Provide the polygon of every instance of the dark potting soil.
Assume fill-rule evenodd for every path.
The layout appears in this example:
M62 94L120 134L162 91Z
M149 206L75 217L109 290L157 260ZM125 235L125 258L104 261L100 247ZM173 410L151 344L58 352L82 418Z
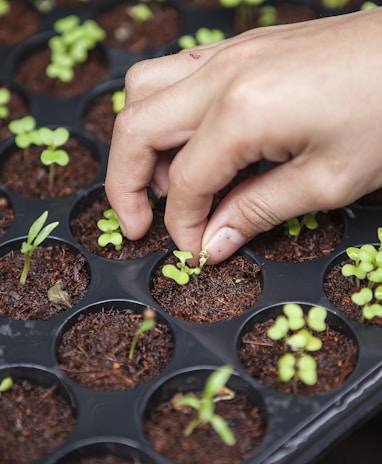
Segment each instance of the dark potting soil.
M106 10L96 18L97 23L105 30L106 34L105 43L112 46L126 49L132 52L140 52L156 48L164 45L170 42L179 36L181 28L179 15L176 10L168 6L151 3L150 7L153 13L153 17L147 21L135 23L127 12L128 7L134 5L135 2L126 2Z
M25 284L21 285L19 281L24 266L24 255L18 250L13 250L0 258L0 314L13 319L30 320L46 320L60 313L83 298L89 286L90 278L84 256L80 254L73 254L65 244L51 246L40 246L33 252L29 273ZM67 293L69 300L61 299L54 303L48 298L48 290L55 286Z
M2 236L7 230L11 225L14 219L14 211L8 199L0 194L0 236Z
M134 334L144 319L142 315L133 313L128 310L111 310L81 315L74 325L64 334L57 350L57 356L59 364L66 374L86 387L96 390L106 390L110 391L130 389L157 377L166 366L171 358L174 348L174 344L171 331L165 324L156 322L154 328L141 334L138 339L133 359L129 360L129 353Z
M154 208L153 213L153 223L144 238L134 241L124 239L122 249L118 252L112 244L105 247L100 247L97 242L98 238L101 233L97 226L97 221L103 218L103 212L111 207L104 193L102 193L98 199L91 203L89 206L79 207L77 213L73 215L70 221L70 226L72 233L75 238L85 249L94 254L111 259L133 259L143 257L165 248L170 243L170 237L164 225L164 208L159 201Z
M70 161L67 166L55 166L55 178L53 186L49 187L49 167L43 165L40 160L40 155L44 147L30 146L28 159L25 162L23 150L18 150L4 160L0 170L0 181L10 189L18 193L27 197L33 197L42 199L47 198L58 197L71 194L91 183L94 179L100 168L100 164L98 160L93 157L89 149L72 138L62 147L69 153Z
M42 21L42 16L34 9L29 0L13 0L9 2L10 10L0 20L0 47L13 45L29 37L38 32Z
M177 318L200 323L228 320L243 313L256 303L262 292L261 266L245 257L238 255L231 257L222 263L214 266L205 265L197 278L191 278L188 284L180 285L174 281L162 275L162 268L164 264L170 263L175 264L177 260L171 253L166 259L155 271L152 282L151 295L165 311Z
M92 88L106 77L107 69L107 63L104 54L99 47L90 51L87 61L76 66L74 78L69 83L63 83L56 79L49 78L46 74L46 69L50 62L51 58L50 50L47 48L31 54L27 54L18 62L15 72L16 80L28 89L37 93L58 96L68 96L80 94Z
M75 422L72 410L59 393L58 395L54 386L47 388L34 384L27 380L15 380L12 388L1 395L0 406L0 455L2 464L18 464L29 463L46 455L62 444L72 431Z
M265 434L266 426L257 407L252 404L247 397L237 393L234 399L227 401L219 401L215 403L215 412L225 420L236 438L235 446L227 446L208 423L196 428L189 437L184 437L184 431L195 415L195 410L189 407L175 408L173 404L174 399L179 397L179 392L175 397L153 409L144 424L145 433L149 442L157 452L173 462L179 464L210 463L213 455L213 462L221 464L234 464L239 463L258 448Z
M344 260L331 268L325 276L323 284L324 290L329 300L334 307L350 318L357 321L377 326L382 327L382 318L376 317L370 320L362 319L362 308L351 301L351 296L360 290L360 288L367 287L367 281L361 281L360 286L358 287L353 277L343 277L341 270L344 264L354 262L350 260ZM370 303L375 303L378 301L373 301Z
M83 118L83 127L95 137L104 142L110 144L112 136L113 128L116 115L113 110L112 103L112 99L113 91L102 95L96 98L86 112Z
M259 235L247 244L248 248L257 254L273 261L296 262L302 262L311 260L326 255L330 254L342 239L344 231L344 224L340 214L336 211L330 211L327 213L318 213L316 217L319 224L317 230L310 230L304 227L297 239L289 236L286 232L285 225L283 224Z
M0 142L9 137L13 135L8 128L8 124L13 120L18 119L28 114L28 108L27 104L20 94L12 89L7 85L0 82L0 88L6 88L10 90L11 96L10 100L7 105L9 111L9 115L5 118L0 118Z
M298 380L297 391L302 394L314 394L328 391L339 385L349 376L356 366L358 355L358 350L356 342L345 335L332 329L328 329L323 332L315 332L314 335L322 340L322 348L315 352L310 352L317 362L317 373L318 379L315 385L309 386ZM293 381L285 382L281 381L278 375L278 363L280 358L285 352L284 340L274 341L267 336L267 329L273 325L274 319L268 321L257 323L242 339L240 351L240 361L249 374L257 380L270 388L287 393L293 393Z

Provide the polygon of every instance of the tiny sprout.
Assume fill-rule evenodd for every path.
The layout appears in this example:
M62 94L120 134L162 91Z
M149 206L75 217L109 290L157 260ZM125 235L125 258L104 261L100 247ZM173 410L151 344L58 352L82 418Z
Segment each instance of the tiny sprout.
M34 117L29 115L27 115L21 118L11 121L8 126L9 130L16 136L15 139L16 146L24 150L24 160L27 160L29 155L29 148L36 140L36 133L35 129L36 125L36 121Z
M8 106L7 106L10 100L11 96L11 95L10 91L6 88L0 88L0 119L4 119L8 117L9 115L9 110Z
M189 35L184 35L179 38L178 44L181 49L185 49L193 47L199 45L203 45L223 40L225 37L224 33L218 29L210 29L205 27L201 27L196 31L195 36Z
M370 1L366 1L361 5L360 10L367 10L376 8L379 6L375 3Z
M0 0L0 19L8 13L10 9L10 5L9 1L5 0Z
M28 233L27 240L23 242L21 247L21 251L24 255L24 267L22 273L20 277L20 283L24 286L29 272L31 257L36 248L46 239L53 230L55 228L58 226L59 222L54 222L49 224L44 227L46 221L48 216L48 211L44 211L41 216L34 221L30 228Z
M348 0L322 0L322 5L327 8L330 9L340 9L346 6L348 2Z
M286 382L293 380L294 385L296 385L298 380L300 380L304 383L308 385L312 385L316 384L317 380L316 362L312 356L305 354L301 355L301 357L297 359L292 353L286 353L279 359L279 376L282 381Z
M150 8L146 5L140 4L138 4L127 8L127 12L130 17L135 21L138 23L144 22L150 20L153 16L153 14Z
M112 104L114 113L116 114L118 113L124 108L126 95L125 89L123 89L117 91L113 93L111 98L112 100Z
M310 230L316 230L319 225L317 221L316 216L318 212L311 212L306 214L301 217L295 217L288 220L285 223L286 230L288 234L293 237L298 238L304 226ZM321 212L325 213L328 211L323 211Z
M173 253L180 261L175 265L169 264L164 265L162 269L162 274L167 277L175 281L180 285L184 285L188 283L191 275L195 276L200 275L202 268L208 259L208 255L206 251L201 251L199 254L199 266L192 268L187 265L187 260L194 258L191 252L187 251L174 250Z
M1 393L5 392L9 390L13 387L13 380L10 376L6 376L8 377L3 378L1 382L0 383L0 395L1 397Z
M235 397L235 393L225 386L232 373L233 369L230 365L224 365L213 372L208 378L206 382L200 399L196 397L192 394L184 395L174 400L174 406L178 408L185 406L191 407L197 411L197 415L188 425L184 432L186 437L190 436L195 429L200 425L209 423L225 443L230 446L234 445L236 441L234 436L228 425L221 416L214 413L214 403L223 400L230 400Z
M151 310L147 312L147 307L146 310L143 315L143 319L141 323L138 327L134 334L131 344L129 354L129 359L132 360L134 355L135 350L139 336L143 334L143 333L153 329L155 325L155 312Z
M111 208L104 211L103 215L105 219L101 219L97 221L97 226L102 233L98 238L98 244L102 247L106 247L110 243L114 245L116 251L120 251L122 248L123 237L119 222L117 215L114 210Z
M70 160L68 153L62 149L58 149L58 147L62 146L68 141L70 134L66 128L61 127L54 130L44 127L38 130L41 144L48 146L43 150L40 156L41 161L44 165L49 166L49 180L48 182L50 187L54 185L55 169L55 164L62 166L66 166Z

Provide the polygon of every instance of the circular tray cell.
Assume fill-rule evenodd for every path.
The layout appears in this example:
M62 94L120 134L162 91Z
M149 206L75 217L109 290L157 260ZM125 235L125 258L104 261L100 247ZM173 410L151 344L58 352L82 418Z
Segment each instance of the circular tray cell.
M256 451L260 447L266 432L266 415L262 399L259 394L242 379L235 375L231 376L225 385L233 392L233 399L221 399L214 402L214 414L219 416L225 421L232 433L235 441L234 445L227 445L209 423L198 425L187 438L184 433L191 421L196 417L196 410L188 406L177 406L173 403L185 395L192 394L195 399L200 399L208 377L212 374L213 369L202 369L194 371L186 372L173 377L157 388L150 398L146 406L144 416L144 431L147 439L156 452L170 460L179 464L190 464L206 462L210 462L213 455L213 461L222 464L235 464L252 455L254 460Z
M191 275L189 283L182 285L163 275L162 270L164 265L170 264L176 266L178 259L170 252L158 265L151 276L151 294L155 301L167 312L176 318L199 323L211 323L231 319L243 313L256 303L262 292L262 279L261 266L244 255L238 254L231 257L222 263L214 266L205 265L199 276Z
M14 220L14 210L12 205L7 195L6 195L0 191L0 238L5 233L12 224Z
M105 51L102 46L98 46L89 52L88 59L84 62L76 65L74 69L74 78L69 82L62 82L55 78L51 78L46 74L46 70L51 61L51 52L47 41L54 35L51 33L44 33L26 41L14 57L14 67L13 74L17 82L29 90L35 93L59 97L62 96L73 96L81 94L87 91L99 83L106 78L108 70L108 62Z
M247 247L258 255L273 261L286 262L300 262L309 261L324 256L329 255L340 243L343 237L345 228L343 216L340 211L330 211L326 213L320 212L315 216L319 226L314 230L309 229L303 224L300 234L296 237L291 237L288 233L286 223L280 225L267 232L260 234L247 244ZM300 225L304 218L299 218Z
M164 225L164 203L161 201L155 203L153 211L153 222L151 227L145 236L141 239L134 241L123 238L122 247L119 251L112 243L102 247L98 243L98 238L103 232L97 227L98 220L105 219L104 212L110 209L110 205L108 201L103 188L99 188L94 190L88 195L78 202L73 211L70 221L70 228L73 235L77 242L83 246L86 250L92 253L109 259L120 260L141 258L163 249L167 247L170 241L170 237Z
M326 295L331 304L338 310L348 317L359 322L376 326L382 327L382 317L376 315L371 320L364 316L364 308L374 305L380 305L380 298L377 298L378 287L380 284L369 281L368 276L371 273L367 273L363 279L357 279L354 275L346 276L342 275L342 270L345 265L356 266L355 261L349 258L346 253L342 253L329 265L324 277L323 286ZM365 292L371 296L361 304L357 304L352 301L352 295L361 291ZM379 244L371 244L376 251L379 247ZM362 246L354 247L360 249ZM366 309L365 314L369 311ZM382 313L382 307L380 312ZM364 290L366 288L369 290Z
M56 148L60 150L64 150L70 158L67 165L63 166L56 164L44 165L40 158L41 154L47 147L46 145L38 146L33 144L27 149L19 149L13 140L4 146L0 156L0 181L9 189L23 196L43 199L70 195L92 183L100 171L100 160L98 150L86 139L74 131L70 131L70 139L63 145ZM53 181L51 178L52 166L54 170ZM50 128L55 131L60 128Z
M0 20L0 47L10 46L18 43L38 32L42 22L42 18L38 11L31 5L32 2L25 0L13 0L8 2L9 4L9 10Z
M13 386L1 394L0 407L0 431L1 435L0 448L1 461L5 463L20 464L28 463L44 457L52 452L68 438L75 426L75 408L71 402L69 393L58 379L51 373L35 368L17 366L5 368L0 371L0 381L8 377L12 378Z
M21 251L22 240L14 241L0 248L0 315L19 320L47 320L70 308L81 300L87 292L91 278L86 258L73 247L56 240L48 239L39 245L32 254L29 272L25 284L19 283L24 267L24 255Z
M135 6L137 2L129 1L119 1L101 11L95 18L97 22L106 32L106 36L105 43L109 46L123 49L134 53L141 52L146 52L157 49L170 42L179 36L181 28L181 19L177 10L164 4L153 2L149 5L150 13L145 21L133 20L131 7Z
M298 333L301 329L289 330L285 336L277 340L271 339L268 335L268 330L275 325L276 319L282 315L282 306L277 306L264 310L250 319L244 328L239 338L239 345L238 349L241 364L254 379L272 389L286 393L296 393L310 395L329 391L342 384L355 368L358 360L358 344L354 334L346 322L327 310L326 329L322 331L311 330L306 323L308 311L311 309L312 305L298 305L303 309L305 316L305 324L301 327L323 343L320 349L312 351L302 348L300 352L291 348L286 339ZM300 379L293 376L290 381L282 381L279 376L279 359L287 353L291 353L294 359L292 368L295 373L299 372L297 365L302 354L307 354L315 359L317 379L315 383L309 385Z
M81 116L83 127L95 137L104 142L110 144L112 136L113 128L116 115L117 114L113 107L113 95L117 92L121 92L124 88L124 79L117 79L101 85L87 96Z
M77 382L93 390L112 391L130 389L156 378L167 365L171 359L174 348L174 344L172 331L162 318L153 310L145 306L135 303L123 301L95 305L75 316L64 329L56 347L57 359L60 367L66 374Z
M132 447L117 442L113 442L98 442L85 445L66 454L63 458L58 460L55 464L136 464L140 463L151 464L156 464L153 460L139 450L135 449Z
M18 119L28 114L28 104L27 99L19 89L15 85L11 84L6 81L0 80L0 109L3 107L4 114L0 111L0 142L13 135L8 127L9 123L13 120Z

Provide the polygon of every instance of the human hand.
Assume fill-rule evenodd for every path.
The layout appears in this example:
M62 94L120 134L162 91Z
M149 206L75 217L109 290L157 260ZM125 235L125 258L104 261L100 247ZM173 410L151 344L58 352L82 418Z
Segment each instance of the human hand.
M151 222L152 212L147 200L146 187L149 183L155 192L167 197L165 220L167 228L178 248L191 251L196 256L202 248L210 254L209 263L220 262L258 234L290 218L312 211L338 208L382 186L382 56L381 9L295 24L256 29L219 43L185 50L176 55L138 63L126 75L127 105L118 115L115 123L105 187L111 206L116 210L126 236L134 240L144 236ZM240 169L262 158L281 163L276 168L247 180L231 191L209 218L213 195L229 183ZM172 160L162 153L174 147L182 147Z

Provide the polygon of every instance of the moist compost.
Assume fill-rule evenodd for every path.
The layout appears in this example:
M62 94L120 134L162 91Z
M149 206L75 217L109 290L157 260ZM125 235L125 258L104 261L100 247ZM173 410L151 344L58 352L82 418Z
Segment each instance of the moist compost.
M3 197L0 193L0 236L1 236L6 232L13 222L14 218L14 211L12 206L9 200L4 196Z
M82 385L95 390L109 391L130 389L157 377L166 366L171 358L174 346L171 330L164 324L156 322L154 328L141 334L138 339L133 359L129 359L130 346L136 331L143 319L142 315L133 313L127 309L126 311L118 310L103 311L81 315L78 320L69 330L65 332L57 349L57 358L60 366L66 374Z
M83 127L95 137L103 142L110 144L112 136L113 128L116 115L113 109L112 102L113 91L99 96L94 100L86 112L83 118Z
M261 266L245 257L240 255L236 255L217 265L205 265L199 277L191 278L187 285L180 285L171 279L163 276L162 271L163 264L176 264L176 258L171 253L166 259L155 271L152 282L151 295L165 311L177 318L200 323L228 320L243 313L256 303L262 292Z
M13 0L9 2L10 9L0 21L0 47L10 46L22 41L38 32L42 22L42 18L38 11L35 10L29 1L25 0Z
M48 296L48 292L53 286L58 285L68 294L70 305L73 305L82 299L86 293L90 282L90 278L85 257L80 253L75 254L64 244L52 246L39 246L32 255L30 270L25 284L21 285L19 280L23 269L24 261L24 255L18 250L13 250L0 258L0 314L13 319L26 320L46 320L66 310L69 305L65 301L53 303Z

